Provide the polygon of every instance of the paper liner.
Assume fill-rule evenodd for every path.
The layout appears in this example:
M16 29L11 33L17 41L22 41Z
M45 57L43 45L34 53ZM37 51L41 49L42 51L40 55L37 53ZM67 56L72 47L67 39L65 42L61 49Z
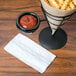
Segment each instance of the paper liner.
M54 16L62 17L67 16L71 14L76 11L76 9L70 10L62 10L55 8L52 7L47 3L43 0L41 0L42 5L45 11L46 11L50 14ZM49 18L53 16L48 15L50 16L48 16L46 15L49 22L50 26L52 30L52 36L58 28L60 26L56 26L52 24L53 23L57 25L60 25L62 21L55 21L58 20L63 20L63 18L61 18L53 17L54 19ZM55 18L57 20L54 20ZM52 23L50 23L50 22L51 22Z

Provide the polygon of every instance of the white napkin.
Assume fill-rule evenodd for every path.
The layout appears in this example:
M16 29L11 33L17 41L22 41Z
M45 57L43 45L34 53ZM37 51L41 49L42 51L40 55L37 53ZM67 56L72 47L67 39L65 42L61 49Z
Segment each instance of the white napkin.
M55 58L56 56L50 52L39 45L27 37L21 34L18 34L15 38L10 41L4 48L7 52L11 54L20 60L33 68L41 73L43 73L50 64L51 62L52 64L52 62Z

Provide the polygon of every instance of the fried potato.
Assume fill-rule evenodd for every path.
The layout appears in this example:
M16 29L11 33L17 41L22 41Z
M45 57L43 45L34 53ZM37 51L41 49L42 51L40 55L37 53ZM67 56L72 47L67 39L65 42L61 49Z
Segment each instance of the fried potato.
M76 0L43 0L45 1L51 6L55 8L66 10L69 10L76 9Z
M72 0L75 6L76 6L76 0Z
M53 7L58 8L59 8L59 6L55 0L48 0L50 5Z
M63 6L64 0L56 0L61 8L62 4Z
M62 9L64 9L65 10L69 4L71 0L65 0L61 8Z
M72 1L71 1L69 5L70 7L70 8L74 9L75 7Z
M47 0L43 0L46 2L49 4L49 1Z
M66 10L71 10L70 6L67 6Z

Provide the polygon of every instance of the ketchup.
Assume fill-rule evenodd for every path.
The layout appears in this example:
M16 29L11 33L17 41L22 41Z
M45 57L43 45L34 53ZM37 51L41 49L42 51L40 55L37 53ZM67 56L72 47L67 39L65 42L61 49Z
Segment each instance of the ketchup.
M37 18L31 15L25 15L21 17L20 21L20 25L25 28L30 29L34 28L37 24Z

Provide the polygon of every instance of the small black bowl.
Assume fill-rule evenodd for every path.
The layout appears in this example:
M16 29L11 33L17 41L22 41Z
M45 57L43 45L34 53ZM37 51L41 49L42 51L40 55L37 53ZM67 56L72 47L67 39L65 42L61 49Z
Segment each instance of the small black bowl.
M40 19L38 15L32 12L25 12L20 15L18 17L16 21L16 25L18 29L25 33L29 33L27 34L32 33L37 30L40 24ZM37 25L31 29L29 29L25 28L20 25L20 18L25 15L30 15L34 16L37 20Z

